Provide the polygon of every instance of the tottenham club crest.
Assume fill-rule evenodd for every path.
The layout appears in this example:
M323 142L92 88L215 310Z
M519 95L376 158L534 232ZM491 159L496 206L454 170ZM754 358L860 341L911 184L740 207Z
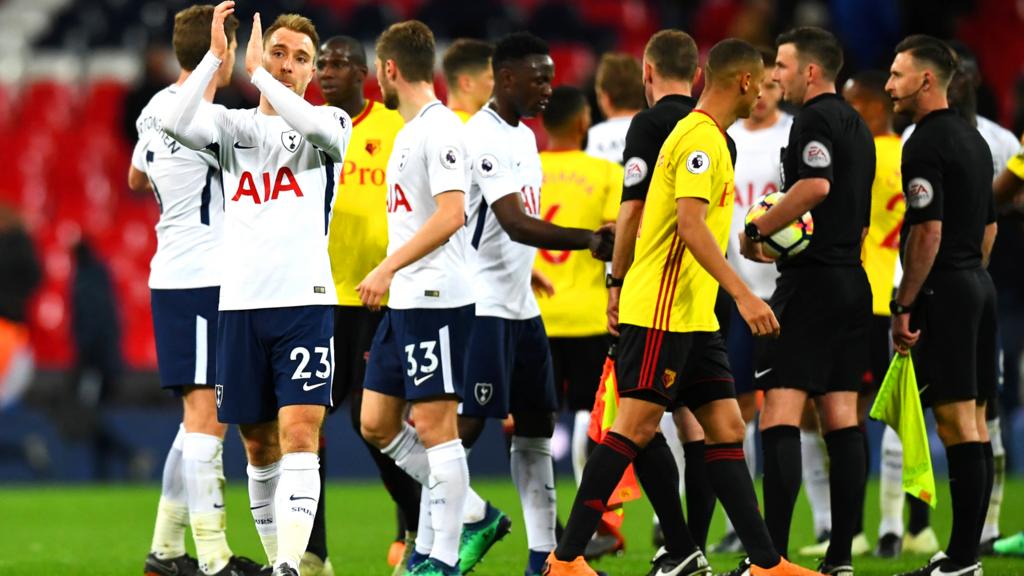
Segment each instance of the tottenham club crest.
M223 396L223 384L216 384L215 387L216 406L219 408L221 407Z
M281 141L283 146L290 152L295 152L298 148L302 141L302 137L294 129L281 133Z
M397 167L398 171L402 171L406 165L408 158L410 150L408 147L399 151L398 152L398 162Z
M483 406L489 403L493 395L493 385L490 383L485 383L479 382L475 384L474 391L474 397L479 405Z

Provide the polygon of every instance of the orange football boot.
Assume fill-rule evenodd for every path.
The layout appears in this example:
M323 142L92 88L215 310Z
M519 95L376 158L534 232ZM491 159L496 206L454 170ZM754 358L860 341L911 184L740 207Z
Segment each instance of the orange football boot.
M589 566L583 556L577 556L573 561L562 561L557 559L552 551L546 560L542 576L600 576L604 573L598 573Z
M815 571L790 562L783 557L779 564L769 569L755 565L751 565L749 572L750 576L824 576L819 572Z

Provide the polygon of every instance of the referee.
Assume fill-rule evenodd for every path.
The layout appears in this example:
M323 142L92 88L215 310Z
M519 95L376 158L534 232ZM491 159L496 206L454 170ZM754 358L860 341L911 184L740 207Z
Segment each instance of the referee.
M907 209L901 241L904 275L891 305L894 346L903 353L912 347L923 402L933 408L940 438L946 448L953 513L952 531L946 553L934 556L926 567L908 574L980 575L982 571L978 558L979 538L991 481L991 468L987 466L983 444L988 441L983 398L988 391L979 389L984 351L978 333L986 333L985 323L994 320L994 298L983 268L984 255L995 237L992 197L993 164L990 149L977 130L948 106L947 88L958 63L955 55L945 43L928 35L909 36L898 45L886 88L895 103L895 112L910 115L918 127L903 148L902 177Z
M783 199L764 215L750 223L741 237L741 253L752 260L765 261L760 240L779 230L810 209L816 230L808 248L798 255L778 262L780 277L770 301L782 327L781 338L762 347L754 382L766 392L760 424L763 435L765 519L779 553L786 556L794 504L800 488L801 456L799 422L807 396L815 397L829 457L831 501L833 518L830 544L819 570L825 574L853 576L851 545L862 504L866 469L863 434L858 425L857 398L864 374L869 368L869 344L873 297L861 260L861 243L869 225L872 183L875 170L875 148L871 132L856 111L836 94L835 79L844 62L840 42L829 32L808 26L779 35L774 77L782 85L785 100L802 107L793 124L783 156Z
M679 30L662 30L653 35L645 48L643 60L643 82L646 98L651 108L640 112L632 119L627 133L624 151L624 177L621 204L616 226L616 238L610 274L607 279L609 294L608 308L609 330L613 336L618 336L619 297L623 279L633 263L637 234L661 146L680 120L689 114L698 102L690 96L692 88L701 78L697 45L689 35ZM705 464L703 431L688 408L681 406L671 415L662 419L662 424L677 467L684 475L688 527L699 546L704 550L715 503L714 492L708 480ZM683 447L686 465L677 453L680 434L673 434L669 427L674 421L685 440ZM659 474L678 476L668 469ZM659 513L658 517L663 527L664 521Z

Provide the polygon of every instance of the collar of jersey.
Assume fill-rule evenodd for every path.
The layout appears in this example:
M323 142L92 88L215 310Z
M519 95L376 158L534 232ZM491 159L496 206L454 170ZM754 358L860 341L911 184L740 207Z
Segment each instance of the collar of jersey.
M948 108L939 109L931 111L918 122L917 123L918 127L931 119L940 117L946 115L957 115L957 112L952 108L946 107Z
M808 107L820 101L832 98L843 100L842 96L836 93L826 92L827 93L820 94L809 100L803 104L803 108Z
M436 105L441 105L443 108L443 105L440 100L436 99L424 105L416 116L416 118L420 118L430 109Z
M688 104L691 108L695 107L697 100L691 96L680 94L669 94L664 96L655 103L656 106L664 102L669 102L676 101Z

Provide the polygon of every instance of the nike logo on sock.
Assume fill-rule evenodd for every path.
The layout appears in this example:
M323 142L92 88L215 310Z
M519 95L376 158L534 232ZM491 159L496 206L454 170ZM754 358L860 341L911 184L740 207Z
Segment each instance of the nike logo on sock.
M222 503L220 504L213 504L213 507L216 509L222 509L224 508L224 504Z
M252 506L251 505L250 510L255 510L259 509L264 508L270 505L270 503L266 503L258 506Z
M307 500L316 501L316 498L310 497L306 497L291 495L289 498L290 501Z
M555 490L555 486L554 485L550 485L546 483L544 485L544 489L552 491Z

